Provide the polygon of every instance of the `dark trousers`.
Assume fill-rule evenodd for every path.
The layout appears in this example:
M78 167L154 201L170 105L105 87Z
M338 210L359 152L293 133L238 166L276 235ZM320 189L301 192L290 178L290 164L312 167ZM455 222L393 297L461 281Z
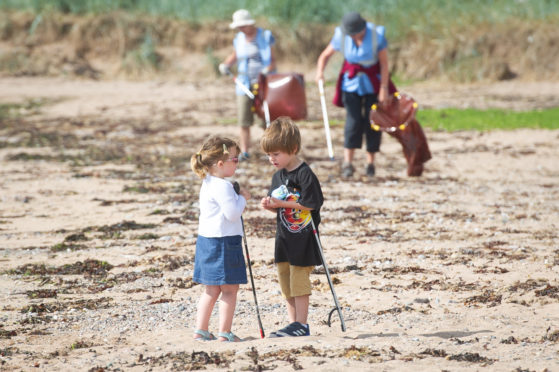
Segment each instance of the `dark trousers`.
M342 92L342 100L346 110L346 121L344 131L344 147L348 149L356 149L362 147L363 139L363 134L365 134L366 144L366 151L373 153L378 152L380 148L381 138L381 131L376 131L371 128L369 116L372 104L378 102L377 94L370 94L363 96L354 93L346 92Z

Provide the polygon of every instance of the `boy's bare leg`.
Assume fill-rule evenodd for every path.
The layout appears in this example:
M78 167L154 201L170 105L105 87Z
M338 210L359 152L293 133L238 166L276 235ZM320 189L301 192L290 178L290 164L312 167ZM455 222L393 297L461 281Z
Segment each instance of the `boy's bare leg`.
M236 302L239 286L238 284L220 285L222 295L220 300L219 307L219 332L231 332L232 323L236 306Z
M218 298L221 291L220 286L212 285L206 285L204 293L200 297L197 308L197 318L196 325L197 329L204 330L208 330L209 324L209 320L215 304Z
M294 297L294 298L296 313L295 321L305 325L307 324L309 301L310 295L306 295L302 296L298 296Z
M287 299L287 310L290 323L297 322L303 324L307 324L308 313L309 301L310 295L305 295L303 296L298 296Z
M295 298L293 297L291 298L286 299L286 305L290 324L296 321L296 307Z

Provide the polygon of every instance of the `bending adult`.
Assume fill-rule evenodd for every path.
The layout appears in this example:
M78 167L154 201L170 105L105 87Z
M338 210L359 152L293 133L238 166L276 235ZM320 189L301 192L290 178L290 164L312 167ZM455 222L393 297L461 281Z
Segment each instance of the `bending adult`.
M275 60L273 47L275 40L271 31L256 27L255 22L248 10L240 9L233 13L230 28L238 30L233 42L234 50L219 66L220 73L224 75L229 73L229 68L237 62L237 78L240 83L250 90L258 81L258 77L260 73L266 74L275 71ZM242 87L236 86L237 104L237 116L240 129L240 149L239 160L245 160L249 159L250 135L250 128L254 122L253 99L247 96Z
M322 52L319 57L317 63L316 81L323 80L324 70L331 56L337 51L343 53L345 59L337 81L334 103L338 106L346 108L346 120L344 130L344 162L342 166L342 176L347 178L353 176L355 169L353 164L355 149L361 148L364 134L366 140L367 162L366 175L372 177L375 173L375 153L379 151L381 140L381 132L373 130L370 125L369 116L372 104L378 102L382 105L390 99L389 90L390 85L387 48L387 41L385 37L385 28L366 21L358 12L350 12L343 16L341 25L337 27L329 44Z

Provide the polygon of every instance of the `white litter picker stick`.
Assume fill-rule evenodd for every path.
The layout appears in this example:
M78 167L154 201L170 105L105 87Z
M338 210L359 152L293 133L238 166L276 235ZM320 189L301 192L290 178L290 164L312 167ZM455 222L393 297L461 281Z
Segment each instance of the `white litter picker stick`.
M328 149L330 160L334 160L334 156L333 152L332 143L329 124L327 112L325 96L324 91L323 81L321 78L318 82L323 117L325 131Z
M236 76L234 77L234 81L239 88L251 99L254 99L255 97L253 93L243 84L238 80Z
M243 84L238 80L237 76L233 75L231 71L228 68L227 70L227 74L233 77L233 79L235 83L250 99L254 99L255 97L253 93Z
M267 129L270 125L270 117L269 108L267 102L267 100L264 100L263 103L264 114L265 116L266 127Z
M230 71L227 73L233 76L233 79L235 83L249 98L254 100L255 98L254 94L243 84L238 80L236 76L232 75ZM263 104L263 108L265 117L266 127L269 127L270 123L270 119L269 108L266 100L264 100Z

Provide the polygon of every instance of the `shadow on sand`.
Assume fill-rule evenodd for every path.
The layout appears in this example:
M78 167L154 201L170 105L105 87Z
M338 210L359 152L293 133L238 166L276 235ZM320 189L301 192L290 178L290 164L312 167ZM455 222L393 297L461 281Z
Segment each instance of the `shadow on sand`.
M491 333L494 331L488 330L482 330L478 331L472 331L468 332L460 331L444 331L432 333L421 334L420 336L427 337L438 337L446 339L455 338L460 338L469 336L480 333ZM402 336L398 333L379 333L375 334L370 333L366 334L361 334L355 337L351 337L347 336L343 338L356 339L362 339L376 337L397 337Z

